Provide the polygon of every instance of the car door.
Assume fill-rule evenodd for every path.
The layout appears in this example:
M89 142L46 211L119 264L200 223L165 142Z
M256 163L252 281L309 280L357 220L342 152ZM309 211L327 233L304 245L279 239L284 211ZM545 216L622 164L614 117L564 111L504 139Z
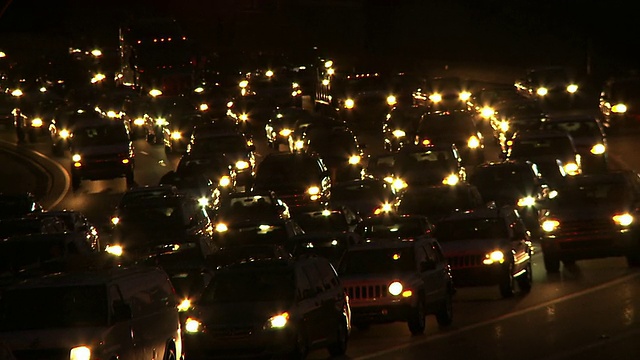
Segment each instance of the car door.
M326 319L323 319L322 303L319 294L323 291L321 281L316 268L311 264L306 261L304 265L296 266L296 280L298 304L299 316L298 323L299 329L302 333L303 337L307 340L309 345L317 341L321 335L321 330L325 325Z
M416 246L415 253L416 259L420 273L420 276L423 281L426 305L430 312L434 311L441 302L444 297L446 288L446 283L444 274L445 268L445 262L439 259L431 240L425 240Z
M527 233L525 225L520 218L514 215L510 222L511 223L510 228L511 228L510 235L511 236L510 241L511 250L514 255L514 266L513 273L516 274L524 270L526 270L531 260L530 243L529 235Z

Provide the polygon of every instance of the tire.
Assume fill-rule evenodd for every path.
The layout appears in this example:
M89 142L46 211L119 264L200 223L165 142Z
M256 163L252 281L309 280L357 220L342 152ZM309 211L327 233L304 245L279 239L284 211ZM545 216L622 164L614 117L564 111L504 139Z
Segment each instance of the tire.
M543 251L543 257L545 269L548 273L558 273L560 268L560 261L559 257L555 254L545 253Z
M78 176L76 176L72 175L71 180L71 186L73 191L77 191L80 187L81 183L81 178Z
M420 335L424 333L426 326L426 316L423 302L422 299L414 309L413 309L408 321L408 327L412 335Z
M504 270L499 286L500 293L503 298L508 298L514 296L514 285L515 283L512 270L512 266L510 263Z
M126 184L127 188L132 188L135 184L133 171L129 171L126 175L125 177L126 179Z
M446 327L452 324L453 320L453 304L452 293L448 290L446 297L441 307L436 314L436 318L437 322L440 327Z
M529 293L531 289L532 285L532 274L533 276L532 269L532 265L530 261L527 266L527 268L525 272L516 278L518 285L519 290L524 293Z
M337 335L336 341L330 344L327 349L331 357L335 357L344 355L346 353L349 335L346 323L346 319L341 318L338 324Z

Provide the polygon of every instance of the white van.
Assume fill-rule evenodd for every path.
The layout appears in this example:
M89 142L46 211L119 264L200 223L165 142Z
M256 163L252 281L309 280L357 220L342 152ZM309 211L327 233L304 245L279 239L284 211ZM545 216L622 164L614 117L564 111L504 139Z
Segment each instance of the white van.
M27 280L4 289L0 295L0 343L6 344L16 359L69 359L73 360L108 359L182 359L181 327L177 307L177 298L167 274L161 268L134 266L130 267L111 267L107 269L74 271L54 274Z

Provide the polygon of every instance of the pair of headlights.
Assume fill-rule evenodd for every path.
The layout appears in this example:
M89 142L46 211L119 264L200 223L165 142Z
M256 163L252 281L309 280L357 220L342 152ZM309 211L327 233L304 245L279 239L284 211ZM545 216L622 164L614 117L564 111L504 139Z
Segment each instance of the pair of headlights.
M264 330L275 329L281 329L287 326L290 319L290 316L288 312L283 312L268 318L263 327ZM189 317L185 322L185 330L187 333L194 334L203 331L203 326L201 322L195 318Z
M611 220L618 226L623 227L627 227L631 225L635 220L632 214L626 213L618 214L611 217ZM556 219L548 219L542 222L542 230L549 233L554 231L558 229L561 225L560 221Z

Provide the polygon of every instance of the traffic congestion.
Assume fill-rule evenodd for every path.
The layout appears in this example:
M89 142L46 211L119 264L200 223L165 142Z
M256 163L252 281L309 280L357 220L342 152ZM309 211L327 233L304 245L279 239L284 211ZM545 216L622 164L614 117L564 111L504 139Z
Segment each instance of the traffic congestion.
M0 149L19 158L6 163L42 173L34 180L23 170L5 175L0 192L0 359L230 359L234 358L327 359L508 358L518 351L525 359L602 359L610 353L632 360L640 350L627 340L639 331L635 315L640 262L640 163L632 155L638 131L640 80L636 72L611 72L602 82L576 66L549 63L538 66L476 71L473 66L414 66L403 69L384 63L362 63L317 47L298 53L256 51L231 65L207 52L172 18L140 18L120 25L117 48L81 45L57 46L43 56L29 56L0 44ZM558 320L572 311L575 323ZM604 303L617 317L595 308ZM581 326L586 317L604 318Z

